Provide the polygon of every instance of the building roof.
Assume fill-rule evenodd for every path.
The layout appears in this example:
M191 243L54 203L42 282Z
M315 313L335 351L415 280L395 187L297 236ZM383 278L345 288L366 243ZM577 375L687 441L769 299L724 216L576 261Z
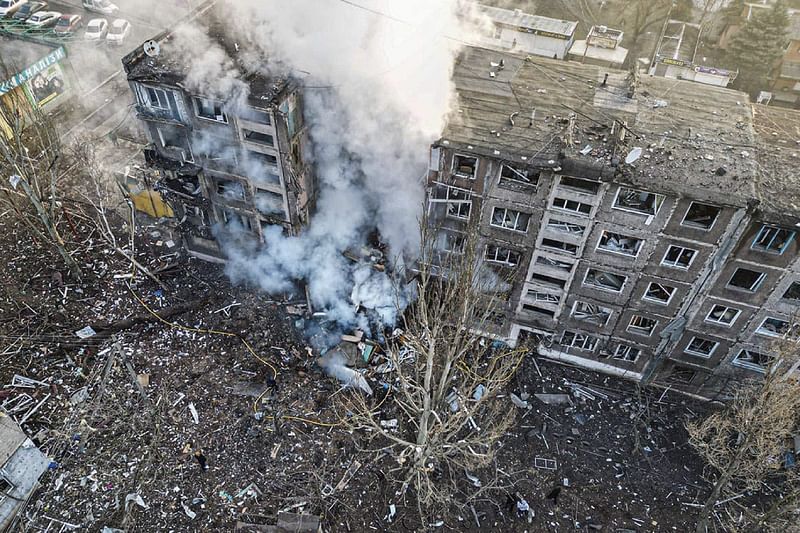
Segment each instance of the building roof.
M577 22L561 20L524 13L520 10L511 10L481 5L477 7L495 23L527 29L536 32L547 32L570 37L573 35L577 26Z
M751 197L756 162L748 153L753 153L754 141L751 110L746 95L737 91L685 81L656 77L644 77L635 82L628 72L574 62L535 57L521 58L505 53L469 47L460 57L454 71L457 99L442 136L441 144L487 156L549 168L573 165L649 189L743 206ZM630 166L621 161L635 146L644 149L641 158ZM626 125L624 140L615 144L621 122ZM632 84L636 87L632 99L628 97Z
M781 63L780 73L780 77L785 78L800 80L800 62L785 61Z
M27 438L25 434L16 423L13 419L3 413L0 413L0 468L2 468L14 454Z
M575 40L568 53L576 60L580 61L583 57L591 59L621 66L624 62L628 53L628 49L620 46L613 48L609 48L589 45L587 49L587 40Z
M700 25L674 20L669 20L664 27L663 33L657 53L658 57L681 61L687 63L693 63L700 36Z
M773 222L779 223L796 222L788 217L800 217L800 177L795 170L800 164L800 111L776 106L753 105L754 125L757 147L755 155L759 168L759 177L755 186L755 198L760 202L759 207L764 213L766 218L773 218Z

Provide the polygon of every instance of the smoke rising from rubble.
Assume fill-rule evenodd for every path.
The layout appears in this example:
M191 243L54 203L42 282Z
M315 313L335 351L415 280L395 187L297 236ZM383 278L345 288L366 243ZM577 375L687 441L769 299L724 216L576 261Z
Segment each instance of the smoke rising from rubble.
M378 230L392 257L415 257L419 247L418 218L424 201L424 176L430 143L440 134L452 95L451 70L458 43L444 35L463 36L465 31L457 17L458 0L383 0L363 1L366 10L343 2L244 0L229 3L229 34L241 47L238 60L266 75L287 74L304 81L304 115L310 134L319 190L315 214L301 236L285 237L279 226L266 229L264 252L228 245L225 250L231 259L227 269L234 281L249 281L269 292L290 291L295 281L306 281L314 308L324 310L343 327L368 326L365 316L356 314L355 304L363 305L387 327L395 324L397 306L405 307L409 295L397 294L388 275L370 267L353 263L342 255L343 250L360 248L372 230ZM211 63L220 63L223 74L229 73L224 59L212 54L202 58L192 80L215 80Z

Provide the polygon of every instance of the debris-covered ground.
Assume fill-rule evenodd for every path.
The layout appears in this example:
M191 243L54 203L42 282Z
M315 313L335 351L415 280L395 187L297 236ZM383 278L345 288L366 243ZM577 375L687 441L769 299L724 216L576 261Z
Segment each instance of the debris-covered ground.
M247 524L276 524L278 512L318 515L325 531L422 530L414 503L398 496L386 477L397 462L364 449L357 436L341 427L332 400L340 392L338 383L322 373L298 330L297 304L303 295L268 296L246 286L230 287L221 267L186 258L177 237L166 228L140 223L137 244L137 260L160 277L164 286L138 275L132 284L130 264L90 239L75 245L84 270L82 282L70 280L56 254L28 237L9 217L0 222L8 265L3 271L2 334L0 402L54 461L21 521L33 530L62 523L96 532L105 527L136 531L229 531ZM442 515L433 525L438 530L552 531L583 530L622 531L689 531L695 505L706 491L699 461L687 446L683 423L706 408L657 389L639 394L630 383L528 357L508 391L518 397L507 405L518 412L517 425L507 436L491 470L465 474L464 484L482 483L487 489L474 505ZM529 505L531 513L517 513L522 499Z

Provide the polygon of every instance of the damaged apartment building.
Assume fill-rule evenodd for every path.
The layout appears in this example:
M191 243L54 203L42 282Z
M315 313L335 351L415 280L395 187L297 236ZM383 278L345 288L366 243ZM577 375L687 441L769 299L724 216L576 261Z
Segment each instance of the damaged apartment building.
M150 142L144 157L156 177L156 185L175 211L188 253L209 260L221 260L225 257L212 228L230 232L230 237L259 243L266 225L281 225L286 234L296 234L307 221L314 198L312 173L303 158L303 146L306 141L302 110L302 96L297 83L289 77L269 77L257 72L249 72L239 59L240 45L227 35L217 22L222 15L214 2L206 2L195 10L194 23L206 25L207 32L241 71L248 90L246 101L224 101L201 91L190 91L184 81L192 64L176 43L174 34L167 30L124 57L123 64L135 101L135 109Z
M800 337L796 316L800 306L800 260L796 235L800 221L800 198L792 197L795 140L775 125L798 119L796 112L749 104L746 94L723 88L660 77L642 77L597 66L469 48L457 60L454 77L458 97L445 130L431 150L428 210L441 229L438 245L442 254L462 254L466 236L477 233L483 262L509 283L486 331L513 343L535 343L541 355L641 382L654 382L706 397L724 395L743 378L759 376L775 356L775 340Z

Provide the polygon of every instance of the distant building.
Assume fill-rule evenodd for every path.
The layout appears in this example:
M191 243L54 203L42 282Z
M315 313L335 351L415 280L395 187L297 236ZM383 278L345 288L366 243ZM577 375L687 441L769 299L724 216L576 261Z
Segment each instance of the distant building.
M725 396L745 378L762 374L774 356L774 339L798 337L797 317L800 310L800 187L794 174L797 136L789 133L800 130L800 113L748 103L746 94L723 88L660 77L636 77L623 71L471 48L464 51L453 73L458 99L440 140L431 147L429 210L442 233L438 242L442 255L459 254L467 236L477 234L484 264L509 284L497 300L498 310L484 331L514 343L536 341L540 355L638 381L653 379L656 383L707 397ZM475 74L502 60L504 67L476 83Z
M123 58L122 62L134 97L137 116L143 123L150 145L145 151L145 160L157 173L157 186L161 188L180 222L186 248L192 255L209 260L224 260L224 254L211 228L216 228L223 236L249 239L257 244L267 226L281 226L286 234L297 234L308 220L314 199L313 177L303 155L306 138L302 109L302 94L298 84L291 78L268 78L257 72L245 74L249 89L246 103L221 100L191 91L182 83L187 69L184 58L176 56L171 44L173 36L168 30L154 38L160 47L149 55L140 47ZM246 65L239 61L239 47L216 26L217 9L212 1L197 10L198 23L208 24L208 34L214 37L230 59L247 73Z
M569 51L569 59L602 66L621 68L627 58L628 50L620 45L624 36L622 31L602 26L592 26L585 40L576 40Z
M0 532L9 530L33 493L39 485L38 481L41 475L46 471L50 461L34 444L11 418L0 412Z
M701 25L674 20L669 20L664 26L649 72L652 75L698 82L704 84L725 87L736 77L736 72L696 63L697 50L700 43Z
M555 19L528 14L518 10L510 10L493 7L478 5L478 10L490 20L492 25L492 31L480 40L482 45L515 53L531 54L553 58L564 59L573 43L577 22Z

